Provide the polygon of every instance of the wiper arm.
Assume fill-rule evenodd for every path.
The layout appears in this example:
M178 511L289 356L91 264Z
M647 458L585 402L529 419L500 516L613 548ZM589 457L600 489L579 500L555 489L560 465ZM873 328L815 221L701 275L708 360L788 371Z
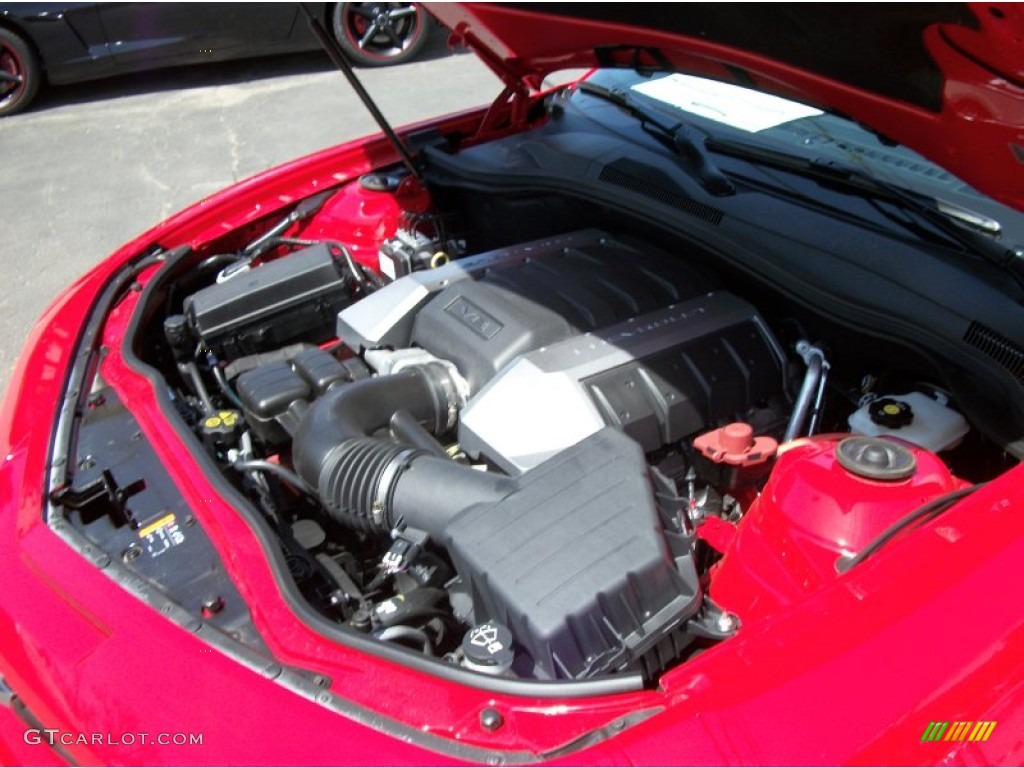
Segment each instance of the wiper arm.
M641 105L625 91L607 88L593 83L583 82L578 86L578 90L609 102L623 109L638 119L642 127L671 149L684 157L691 166L693 174L708 192L717 196L735 195L735 187L714 161L705 145L707 137L700 135L698 131L685 122L667 123L654 111ZM657 133L653 132L649 128L656 129Z
M811 159L740 141L710 137L705 143L705 147L712 152L728 155L757 164L768 165L807 177L838 185L864 196L884 200L916 215L968 251L990 262L1009 274L1024 288L1024 253L1019 249L1007 248L980 232L967 229L933 200L877 178L860 169L830 160Z

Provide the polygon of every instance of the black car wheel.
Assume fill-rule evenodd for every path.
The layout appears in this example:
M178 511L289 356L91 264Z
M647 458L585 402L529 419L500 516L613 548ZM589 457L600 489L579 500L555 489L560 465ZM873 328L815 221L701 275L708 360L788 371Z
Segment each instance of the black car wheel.
M365 66L381 66L409 61L419 53L427 42L429 27L428 16L414 3L352 3L338 3L333 12L333 29L338 42L354 64Z
M41 70L37 59L31 48L21 37L6 29L0 27L0 117L16 113L28 106L38 90L41 78Z

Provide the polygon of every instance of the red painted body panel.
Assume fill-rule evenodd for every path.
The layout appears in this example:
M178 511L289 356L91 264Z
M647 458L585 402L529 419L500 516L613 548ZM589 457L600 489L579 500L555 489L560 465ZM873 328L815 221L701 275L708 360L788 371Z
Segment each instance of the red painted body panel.
M897 481L879 481L858 477L840 466L836 458L836 445L846 436L830 436L796 441L786 445L765 487L739 525L737 537L719 565L711 583L711 594L715 602L745 620L768 617L806 598L807 594L836 579L836 561L844 554L860 552L888 527L925 503L965 485L952 476L938 455L906 443L917 464L912 477Z
M46 734L26 733L26 723L22 720L7 706L1 706L0 711L0 764L7 766L20 765L70 765L67 761L47 743Z
M306 196L394 159L380 139L343 146L282 167L202 202L128 244L74 286L46 312L29 340L0 413L0 636L0 673L41 723L68 733L202 733L203 745L69 743L66 752L81 763L206 764L450 763L450 748L468 745L573 764L939 763L954 759L1012 763L1024 761L1024 664L1024 592L1013 587L1024 575L1024 467L1008 473L851 571L777 610L771 621L753 615L733 637L666 675L659 690L588 699L548 700L499 695L449 683L332 642L301 621L288 605L254 534L240 513L218 498L181 439L167 427L151 384L121 358L119 343L139 296L131 292L104 326L103 377L126 402L215 546L268 646L278 661L327 675L333 683L323 695L345 703L346 715L296 693L225 656L126 592L49 530L41 519L50 437L76 339L96 297L117 268L153 243L201 245ZM929 720L1000 720L990 740L983 744L920 743ZM637 710L655 714L596 743L574 741ZM30 754L10 741L18 726L4 713L0 732L8 741L2 759L49 761L47 753ZM492 733L480 726L479 713L486 705L502 713L506 725ZM450 120L471 133L479 112ZM339 205L360 207L366 199L345 195Z
M402 209L393 193L369 191L357 184L347 186L338 194L332 197L318 213L313 223L304 232L305 237L312 239L331 238L346 243L353 257L370 268L379 271L378 244L393 236L398 227L402 213Z

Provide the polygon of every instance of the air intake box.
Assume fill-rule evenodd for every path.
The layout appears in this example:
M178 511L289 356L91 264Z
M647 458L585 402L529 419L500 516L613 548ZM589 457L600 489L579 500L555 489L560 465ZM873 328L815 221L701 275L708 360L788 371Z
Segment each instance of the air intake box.
M685 544L674 547L660 521L643 453L637 443L614 428L605 428L517 479L520 488L497 503L472 507L446 525L444 543L470 587L480 622L490 618L506 625L535 666L529 673L548 679L578 679L626 668L699 609L701 597L696 570Z

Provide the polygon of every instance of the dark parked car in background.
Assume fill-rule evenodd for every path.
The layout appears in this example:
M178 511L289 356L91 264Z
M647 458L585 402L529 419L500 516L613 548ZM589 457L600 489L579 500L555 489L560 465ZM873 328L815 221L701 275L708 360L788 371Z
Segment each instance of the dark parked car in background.
M0 118L27 108L43 84L66 84L145 70L318 49L298 3L0 3ZM352 62L363 66L379 66L409 61L421 52L434 26L429 17L414 3L351 3L312 6L313 12L329 27Z

